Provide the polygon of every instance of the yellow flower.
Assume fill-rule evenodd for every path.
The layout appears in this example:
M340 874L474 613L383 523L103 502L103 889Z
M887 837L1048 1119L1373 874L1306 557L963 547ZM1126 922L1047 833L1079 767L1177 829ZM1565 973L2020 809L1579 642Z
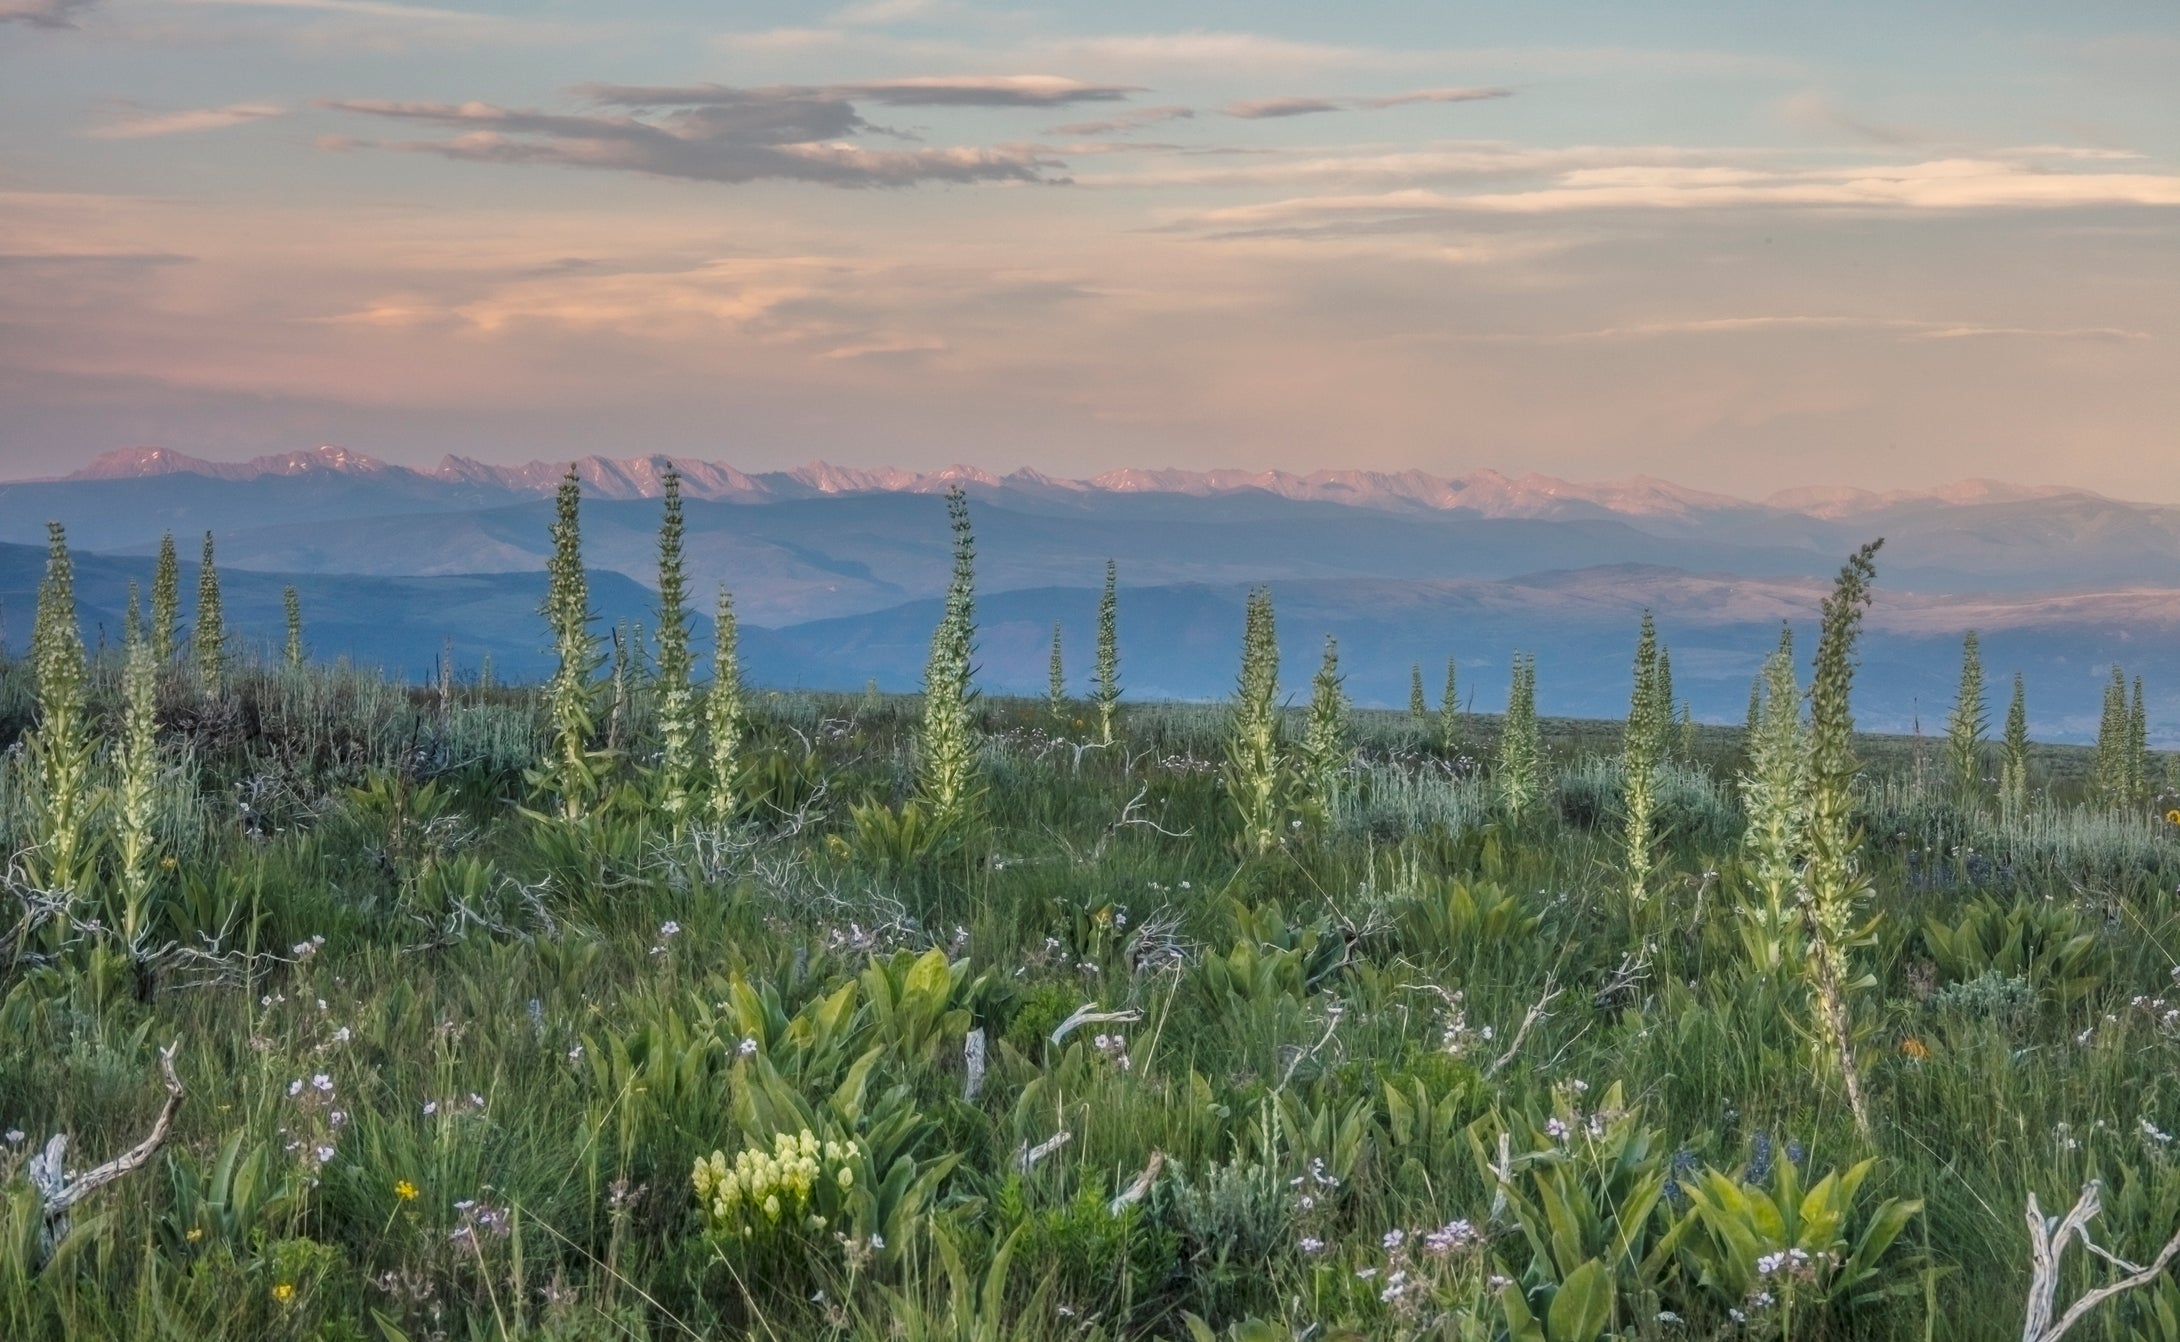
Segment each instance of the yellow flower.
M186 1234L185 1239L187 1243L198 1243L204 1238L206 1232L202 1226L192 1226Z
M393 1189L395 1196L402 1201L412 1201L420 1194L417 1186L407 1179L403 1179L396 1182Z
M177 869L179 864L176 856L170 854L162 857L160 865L162 869L171 871Z
M1911 1060L1920 1062L1928 1059L1932 1055L1930 1050L1918 1037L1910 1036L1901 1040L1899 1046L1900 1053Z
M295 1287L290 1282L281 1282L272 1287L271 1296L275 1302L285 1305L291 1301L295 1293Z
M2169 810L2165 816L2166 821L2175 825L2180 825L2180 808Z

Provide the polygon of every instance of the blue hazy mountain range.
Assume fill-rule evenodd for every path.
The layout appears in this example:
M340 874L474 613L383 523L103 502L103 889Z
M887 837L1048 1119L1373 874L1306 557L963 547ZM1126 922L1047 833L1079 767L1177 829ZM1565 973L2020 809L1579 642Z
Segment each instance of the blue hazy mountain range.
M994 693L1043 693L1052 625L1060 622L1072 672L1086 674L1105 559L1120 563L1124 681L1137 698L1215 698L1233 680L1246 590L1263 582L1275 590L1287 686L1303 695L1325 635L1337 636L1351 694L1365 704L1405 704L1411 663L1421 663L1435 704L1448 655L1458 658L1463 698L1484 712L1500 706L1514 649L1537 652L1542 709L1581 717L1622 715L1635 622L1650 607L1673 654L1676 687L1704 720L1738 721L1758 662L1788 620L1808 652L1818 603L1845 553L1871 536L1886 536L1857 705L1867 727L1943 729L1965 628L1979 629L1997 701L2015 669L2028 675L2033 730L2052 740L2093 735L2104 678L2114 661L2147 678L2154 734L2180 738L2180 686L2158 683L2180 645L2180 509L1984 481L1918 495L1803 491L1754 503L1644 479L1591 486L1533 476L1122 472L1079 483L1027 473L856 471L820 466L760 475L686 461L689 566L701 609L718 582L734 590L751 679L771 687L914 689L949 567L942 489L959 482L972 496L978 548L981 686ZM457 665L472 672L487 653L504 678L536 677L547 668L540 605L555 466L497 467L455 460L421 472L324 449L241 464L211 464L164 453L114 453L71 479L0 485L0 597L17 647L29 629L49 517L68 526L87 634L117 636L128 580L146 587L160 533L172 530L183 554L185 598L202 532L215 531L228 618L248 639L279 641L282 587L297 586L315 655L344 655L421 678L451 639ZM600 624L652 623L659 458L585 461L584 540Z

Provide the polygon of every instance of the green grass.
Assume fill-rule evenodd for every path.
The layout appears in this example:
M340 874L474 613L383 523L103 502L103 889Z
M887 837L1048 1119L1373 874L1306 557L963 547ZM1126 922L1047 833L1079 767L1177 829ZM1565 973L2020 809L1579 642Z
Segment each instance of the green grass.
M0 1336L11 1338L1181 1337L1258 1318L1284 1337L1503 1337L1495 1274L1547 1295L1573 1265L1544 1266L1487 1172L1497 1132L1560 1116L1573 1127L1515 1186L1539 1207L1552 1179L1610 1219L1625 1210L1604 1165L1671 1185L1630 1231L1655 1244L1688 1214L1680 1183L1713 1166L1746 1191L1796 1159L1808 1182L1876 1156L1849 1226L1892 1198L1922 1201L1858 1300L1797 1296L1793 1337L1980 1338L2018 1335L2027 1274L2023 1200L2057 1210L2093 1174L2109 1187L2102 1241L2139 1262L2180 1224L2170 1133L2180 1129L2180 998L2179 845L2163 820L2082 809L2083 750L2039 749L2036 803L2020 817L1916 787L1912 740L1863 740L1865 857L1878 914L1856 1014L1877 1123L1864 1143L1808 1037L1804 987L1750 975L1737 932L1740 732L1706 726L1660 790L1661 893L1640 910L1622 898L1614 723L1544 722L1553 804L1506 826L1481 775L1497 724L1472 717L1452 759L1404 712L1356 715L1357 763L1329 815L1295 817L1282 850L1240 862L1218 777L1225 717L1216 705L1129 705L1115 747L1089 750L1090 708L1056 721L1039 701L983 700L983 821L926 852L889 852L849 812L909 795L913 699L756 694L750 813L735 831L676 837L658 829L639 792L650 723L640 700L622 727L630 792L583 827L524 814L541 728L528 690L411 691L350 668L246 668L220 704L168 688L161 955L132 964L92 929L44 930L0 960L0 1128L26 1134L0 1156ZM806 1127L878 1149L823 1229L708 1235L689 1180L693 1161ZM78 1208L73 1234L41 1271L22 1161L49 1133L68 1132L79 1169L134 1145L161 1104L156 1051L175 1039L187 1097L166 1150ZM1612 1264L1616 1336L1769 1336L1777 1311L1735 1332L1693 1227L1647 1272ZM2033 937L1942 966L1929 941L1983 900L2035 914ZM23 766L0 765L0 832L13 852L33 838ZM2152 1293L2106 1309L2086 1335L2163 1339ZM0 666L0 709L19 731L30 715L21 667ZM965 1097L969 1031L988 1041L981 1090ZM1457 1220L1474 1229L1441 1255L1415 1246ZM1134 1016L1050 1035L1080 1007ZM2105 1278L2073 1263L2070 1290Z

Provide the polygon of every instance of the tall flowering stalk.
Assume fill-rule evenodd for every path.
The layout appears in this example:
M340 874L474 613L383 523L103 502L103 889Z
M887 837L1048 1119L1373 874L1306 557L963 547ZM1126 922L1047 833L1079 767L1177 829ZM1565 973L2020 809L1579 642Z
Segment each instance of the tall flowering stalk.
M204 536L198 586L196 618L191 637L202 687L207 695L218 696L223 684L226 649L226 634L222 609L220 582L215 564L213 533L208 530Z
M1063 657L1062 626L1059 621L1054 621L1048 668L1048 710L1055 723L1063 723L1066 717L1066 686Z
M1348 703L1339 669L1336 639L1327 634L1320 668L1314 678L1302 754L1302 773L1312 801L1320 815L1329 815L1340 779L1346 771L1350 755L1348 736Z
M718 593L714 619L715 641L712 682L706 704L711 780L710 809L712 822L723 826L733 820L741 802L738 789L741 769L741 747L747 715L738 657L738 630L731 595L723 586Z
M550 530L554 550L548 562L548 589L543 611L554 641L557 667L545 690L552 757L538 780L557 803L561 819L572 821L583 818L602 783L602 763L590 747L596 724L597 678L604 661L594 634L580 541L580 482L572 465L557 488L555 520Z
M974 590L974 540L965 496L957 485L947 492L947 505L953 537L953 570L941 622L935 630L925 672L919 791L935 825L943 830L970 817L977 797L977 743L973 718Z
M1654 818L1658 773L1666 737L1670 703L1659 693L1660 659L1653 616L1647 609L1643 614L1634 662L1630 710L1623 737L1622 778L1625 857L1631 906L1640 908L1647 902L1655 848Z
M1743 841L1755 897L1742 905L1742 936L1755 971L1773 978L1802 963L1802 928L1797 907L1801 864L1806 848L1809 796L1809 766L1801 692L1794 667L1791 628L1782 627L1778 648L1765 660L1752 701L1746 772L1740 778L1740 790L1747 823Z
M1113 560L1107 563L1104 585L1098 613L1094 700L1098 715L1101 744L1110 745L1114 738L1114 722L1121 690L1118 675L1117 629L1117 567Z
M1418 723L1428 721L1429 709L1420 662L1411 664L1411 678L1409 700L1409 712L1412 719Z
M290 584L284 588L283 596L286 622L285 661L290 668L300 668L305 661L301 605L298 590Z
M660 772L660 802L672 829L684 828L695 806L697 707L692 686L692 663L683 554L684 525L680 475L670 464L662 474L663 512L659 535L656 706L661 739Z
M2004 727L2001 744L2000 800L2008 814L2019 815L2027 804L2029 779L2027 722L2026 718L2024 677L2018 671L2014 677L2013 689Z
M1278 845L1284 786L1279 748L1279 717L1276 701L1279 661L1271 593L1259 587L1247 599L1242 657L1236 693L1229 715L1225 785L1240 824L1239 844L1244 854L1261 855Z
M1983 669L1977 632L1971 629L1964 636L1961 673L1955 703L1949 716L1946 752L1949 778L1956 799L1964 804L1975 796L1981 784L1984 741L1988 730L1988 710L1985 698Z
M120 925L125 943L141 956L150 932L151 896L156 877L155 796L158 768L156 704L157 663L150 642L140 635L128 641L123 685L123 718L115 817L119 884L123 903Z
M1447 660L1445 680L1438 712L1437 726L1440 749L1447 758L1452 759L1459 743L1459 707L1456 658L1449 656Z
M1542 787L1542 755L1535 700L1536 668L1534 655L1517 653L1513 661L1507 709L1502 729L1495 775L1501 803L1509 817L1518 821L1540 798Z
M2103 806L2117 808L2125 803L2129 789L2126 755L2130 736L2124 671L2116 664L2111 667L2104 693L2099 731L2096 741L2091 786L2096 801Z
M1851 698L1856 642L1863 612L1871 601L1879 539L1861 548L1840 571L1833 594L1824 602L1810 701L1808 858L1803 870L1804 914L1810 941L1809 971L1818 1010L1818 1033L1828 1040L1859 1130L1867 1136L1871 1128L1856 1056L1848 994L1873 982L1867 976L1851 979L1850 951L1870 941L1872 928L1859 922L1870 887L1859 861L1860 837L1852 822L1852 788L1860 766L1853 752Z
M88 666L75 606L72 562L61 523L48 522L49 560L40 589L31 647L39 720L31 750L37 766L39 843L33 862L33 875L46 889L73 894L89 873L88 831L92 800L89 778L95 745L87 722Z
M172 533L163 533L155 568L151 604L150 640L155 661L163 668L172 661L178 641L179 599L179 572L177 552Z

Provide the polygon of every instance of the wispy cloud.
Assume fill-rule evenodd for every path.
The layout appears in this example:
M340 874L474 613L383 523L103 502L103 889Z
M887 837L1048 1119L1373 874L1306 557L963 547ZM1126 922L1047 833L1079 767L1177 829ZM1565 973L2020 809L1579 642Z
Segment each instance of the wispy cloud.
M221 107L139 115L89 128L82 133L90 138L107 139L148 138L218 129L260 120L285 116L285 109L277 105L258 103L237 103Z
M1570 168L1544 184L1521 190L1465 193L1419 188L1377 193L1304 197L1203 211L1183 221L1184 226L1213 230L1280 228L1446 214L1540 214L1606 210L1682 210L1732 208L1786 208L1933 211L2004 210L2108 206L2180 207L2180 176L2142 172L2059 171L2036 161L1962 158L1906 163L1787 168L1737 163L1676 162L1656 157L1651 161ZM1502 168L1516 170L1525 156L1519 150L1503 155ZM1494 156L1485 152L1477 167L1486 167Z
M33 27L50 28L74 28L76 15L92 7L96 0L0 0L0 23L19 22Z
M1967 322L1841 315L1762 315L1668 321L1541 335L1502 335L1483 338L1524 343L1573 343L1628 341L1688 336L1735 335L1756 332L1889 332L1903 339L1942 340L1993 338L2022 338L2107 341L2140 341L2152 338L2145 332L2112 327L2035 327Z
M1345 110L1347 103L1331 99L1301 96L1288 96L1238 101L1227 105L1221 109L1224 115L1244 119L1268 119L1335 112Z
M1376 110L1418 103L1454 103L1493 100L1513 96L1513 89L1495 87L1463 88L1449 87L1417 90L1379 97L1343 97L1289 96L1237 101L1220 109L1228 116L1246 119L1263 119L1336 112L1354 109Z
M843 96L803 89L593 90L594 96L648 109L674 108L656 121L629 116L583 116L504 108L480 102L458 104L328 100L328 108L373 117L434 125L461 132L448 140L377 142L335 138L324 142L329 149L378 148L479 162L540 164L617 170L722 183L783 179L843 186L904 186L926 181L1048 180L1046 169L1057 166L1033 147L965 147L873 151L848 142L846 138L872 128ZM694 104L676 94L701 97Z
M1196 115L1192 108L1180 105L1169 105L1135 109L1106 120L1071 123L1050 128L1048 133L1063 135L1096 136L1126 133L1146 125L1178 119L1190 119Z
M607 105L634 107L690 107L741 106L759 102L790 102L812 100L866 101L888 106L1049 107L1085 102L1118 101L1141 89L1133 86L1089 83L1051 75L920 77L897 80L817 86L780 86L765 88L742 88L719 85L676 86L582 85L576 91Z
M1503 99L1514 95L1514 89L1499 87L1444 87L1416 90L1387 96L1355 100L1357 106L1378 109L1418 103L1454 103Z

